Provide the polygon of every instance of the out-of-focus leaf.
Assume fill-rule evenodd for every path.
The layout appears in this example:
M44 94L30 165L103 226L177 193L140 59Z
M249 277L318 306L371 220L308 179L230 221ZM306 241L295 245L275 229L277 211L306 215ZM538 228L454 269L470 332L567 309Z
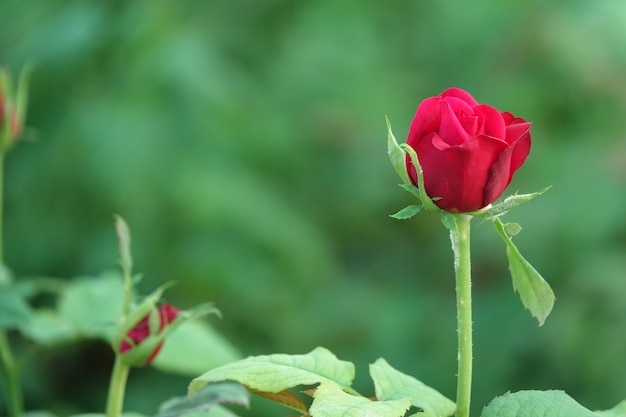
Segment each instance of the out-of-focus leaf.
M609 410L595 411L595 412L598 416L605 417L626 417L626 400L624 400L617 405L613 408Z
M191 398L187 396L178 397L167 401L160 406L158 411L155 417L178 417L199 412L206 413L219 404L232 404L249 407L249 393L242 385L231 383L219 383L208 385L198 392Z
M62 293L58 303L58 310L62 317L83 337L100 338L110 341L119 322L122 310L122 301L124 292L122 280L118 273L109 272L96 277L86 277L73 280Z
M197 375L205 371L237 360L240 356L234 347L222 336L213 329L206 321L197 319L185 322L177 329L169 335L159 354L153 362L153 366L164 371L192 376Z
M79 337L75 327L71 325L68 321L55 310L47 309L40 309L33 311L31 318L25 325L21 326L21 330L24 335L40 344L51 345L75 339Z
M27 324L31 318L31 310L22 293L15 285L8 284L0 287L0 329L5 329L21 327Z

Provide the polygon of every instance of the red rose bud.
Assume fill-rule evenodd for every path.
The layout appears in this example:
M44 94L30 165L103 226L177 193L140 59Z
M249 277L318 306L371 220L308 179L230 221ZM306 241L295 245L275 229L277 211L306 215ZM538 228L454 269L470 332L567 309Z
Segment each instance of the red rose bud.
M26 108L29 70L23 71L18 82L17 86L13 86L12 80L7 68L0 68L0 152L6 153L9 150L17 143L22 133Z
M170 304L165 304L157 309L158 317L158 328L155 329L156 325L150 326L151 313L148 314L131 329L126 333L126 337L122 341L119 348L119 352L130 354L135 350L144 352L136 352L140 354L131 361L133 365L146 365L151 363L155 358L159 352L163 344L163 339L158 337L162 330L172 322L178 315L180 311Z
M525 161L531 147L530 123L511 114L477 102L468 92L457 88L449 88L438 96L425 99L420 104L411 125L407 142L415 151L422 169L425 192L439 208L451 212L468 212L481 209L498 199L511 181L514 173ZM406 166L411 182L418 187L416 170L407 155Z

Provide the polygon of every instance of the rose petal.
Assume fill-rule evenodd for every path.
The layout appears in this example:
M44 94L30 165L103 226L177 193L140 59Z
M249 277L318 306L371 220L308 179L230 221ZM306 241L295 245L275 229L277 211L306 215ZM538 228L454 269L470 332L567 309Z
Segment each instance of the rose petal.
M484 124L481 132L476 132L476 135L483 134L500 139L505 139L506 131L505 121L500 111L488 105L481 104L474 107L474 112L484 115Z
M432 198L441 197L434 204L447 211L454 212L464 212L478 210L493 201L486 202L484 192L490 173L491 167L498 157L508 146L505 141L484 135L474 137L460 145L452 146L442 150L437 146L439 139L432 135L429 140L420 141L416 150L424 173L424 180L427 194Z
M439 97L455 97L460 99L466 103L470 106L475 106L479 104L469 93L464 90L455 87L451 87L444 91Z
M459 145L470 139L471 137L459 121L457 113L459 107L467 107L471 113L472 109L466 103L460 102L457 98L449 101L447 100L440 102L440 125L437 133L443 141L450 145ZM456 111L454 107L457 107Z
M416 141L428 134L437 130L439 126L439 97L432 97L422 101L418 107L414 118L410 127L407 143L411 142L411 140Z

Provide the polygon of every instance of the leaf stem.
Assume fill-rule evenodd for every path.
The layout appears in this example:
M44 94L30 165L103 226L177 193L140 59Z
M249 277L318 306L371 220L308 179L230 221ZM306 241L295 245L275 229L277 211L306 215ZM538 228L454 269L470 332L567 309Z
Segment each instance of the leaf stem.
M116 354L116 357L110 383L106 411L106 417L120 417L123 407L124 397L126 384L130 368L127 364L124 363L119 354Z
M464 214L456 214L455 218L457 227L455 231L451 230L450 235L454 257L456 284L458 351L457 395L456 402L457 406L456 417L469 417L472 376L472 320L471 297L471 271L470 248L470 224L471 216Z

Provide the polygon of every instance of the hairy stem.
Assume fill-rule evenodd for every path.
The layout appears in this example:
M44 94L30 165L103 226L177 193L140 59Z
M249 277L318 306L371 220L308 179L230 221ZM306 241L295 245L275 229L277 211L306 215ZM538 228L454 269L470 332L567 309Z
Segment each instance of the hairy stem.
M471 272L470 249L470 224L471 216L460 214L455 216L457 230L450 232L451 241L454 254L454 261L456 284L458 351L457 396L456 400L457 408L456 417L469 417L472 376L472 320L471 297Z

